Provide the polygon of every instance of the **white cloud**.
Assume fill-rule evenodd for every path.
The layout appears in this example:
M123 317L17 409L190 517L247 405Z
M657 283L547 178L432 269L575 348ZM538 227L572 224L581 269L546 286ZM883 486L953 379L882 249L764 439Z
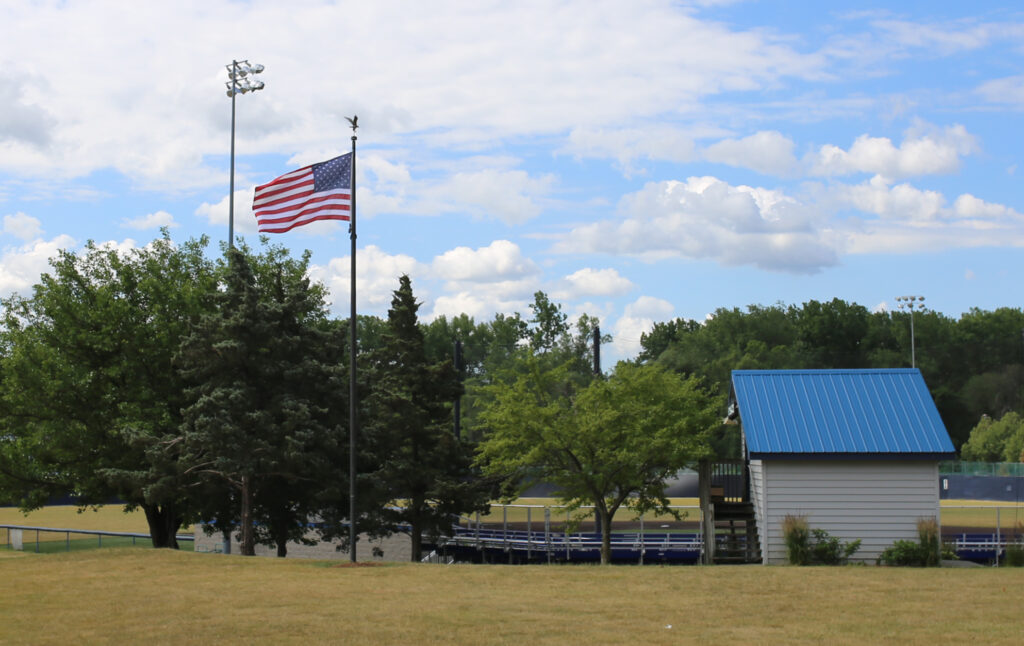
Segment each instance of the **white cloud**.
M178 226L174 219L173 215L165 211L157 211L157 212L131 219L125 219L121 222L123 227L140 230L153 229L163 227L174 228Z
M50 269L49 260L57 255L58 250L74 247L76 243L74 239L66 235L61 235L51 240L36 240L21 247L5 249L0 258L0 295L7 296L13 293L27 294L31 287L39 282L40 275Z
M398 136L479 145L496 137L546 135L671 113L720 92L765 88L784 77L821 78L825 57L799 53L785 37L764 29L734 30L725 23L700 19L692 9L668 3L644 3L623 11L620 3L576 0L552 7L546 3L495 4L486 11L467 11L463 2L441 1L430 3L253 3L240 13L234 3L211 1L168 12L162 5L142 3L126 13L117 3L5 3L0 10L0 23L14 25L0 44L0 60L8 61L0 87L0 137L6 137L0 168L23 175L57 177L84 176L100 168L115 168L139 185L173 191L224 183L226 168L207 166L208 157L225 155L231 111L223 85L231 52L253 50L254 61L265 63L265 91L238 97L236 135L239 155L322 149L325 138L341 139L348 134L340 115L359 113L363 133L384 144ZM343 83L327 83L311 60L336 60L352 50L365 54ZM525 217L520 208L504 218ZM48 155L36 150L45 143Z
M803 204L779 191L745 186L732 186L714 177L693 177L684 182L673 181L649 183L641 191L624 197L621 207L624 217L619 221L607 220L577 227L555 244L554 250L563 253L602 253L637 256L650 260L672 257L714 260L725 265L752 265L765 269L798 273L814 272L838 262L837 243L821 229L821 216Z
M795 173L798 167L798 162L793 152L794 142L777 131L762 131L741 139L725 139L707 147L704 152L704 158L711 161L754 170L763 174L779 176L789 176Z
M641 159L663 160L679 162L688 162L696 158L694 139L693 135L681 129L667 126L651 126L646 128L614 129L575 128L570 132L568 140L559 152L570 154L578 158L607 158L616 159L620 167L628 176L637 172L635 161Z
M632 282L626 278L621 276L616 269L608 268L598 270L591 268L583 268L563 278L564 287L553 292L552 296L559 300L573 300L585 296L603 296L610 297L623 295L631 290L634 286Z
M462 210L481 217L493 217L507 224L520 224L537 216L542 211L537 199L548 193L553 183L553 176L534 178L524 171L498 171L491 168L475 172L457 173L444 184L427 192L431 199L440 203L446 203L445 211Z
M526 311L531 300L524 298L501 298L494 293L483 289L478 289L474 291L462 291L457 293L440 296L435 299L433 309L426 318L432 319L442 315L450 317L457 316L464 313L479 321L492 319L496 313L509 314Z
M506 240L496 240L488 246L474 250L467 247L458 247L442 254L434 259L432 266L436 275L448 281L457 282L482 282L491 283L518 279L537 274L539 270L533 261L524 257L518 245Z
M425 301L429 296L420 282L429 272L428 266L405 254L389 254L376 246L370 245L357 251L357 278L356 283L357 313L380 315L386 313L401 275L409 275L412 281L414 293L418 301ZM351 256L333 258L325 265L311 265L309 272L311 278L324 284L329 290L333 311L340 316L348 317L351 290L350 283L350 270Z
M255 187L254 185L248 189L236 190L234 194L234 228L236 235L257 233L257 224L252 209L252 203ZM204 202L194 211L195 215L205 218L211 227L223 228L225 235L228 227L230 209L229 196L225 195L219 202L213 204ZM310 225L301 229L309 229Z
M671 318L675 310L674 306L667 301L649 296L643 296L625 307L623 315L615 322L613 336L613 345L620 356L624 358L635 356L641 349L640 343L642 335L651 331L656 321L663 321Z
M1019 75L997 79L994 79L981 84L975 91L990 103L1013 105L1017 107L1024 107L1024 75Z
M3 233L9 234L26 241L39 237L42 233L41 223L38 219L21 212L10 215L5 215L3 219Z
M949 213L944 209L945 197L937 191L918 189L907 183L890 186L890 182L883 177L877 175L869 181L858 185L840 186L836 187L836 192L846 201L859 210L893 220L925 222L945 218Z
M909 131L903 142L897 148L889 138L864 135L858 137L848 151L831 144L822 146L817 152L806 159L811 175L834 176L861 173L877 174L892 179L923 175L952 173L959 169L961 157L974 152L978 149L976 138L959 125L951 126L942 130L930 129L919 124Z

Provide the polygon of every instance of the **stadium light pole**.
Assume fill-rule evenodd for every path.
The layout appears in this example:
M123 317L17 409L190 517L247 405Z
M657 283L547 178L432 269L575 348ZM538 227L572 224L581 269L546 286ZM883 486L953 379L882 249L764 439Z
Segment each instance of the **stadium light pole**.
M229 248L233 248L233 237L234 168L235 146L235 99L236 95L264 89L264 83L248 77L264 72L265 67L260 64L251 64L246 60L241 61L233 60L231 64L226 66L230 80L225 83L227 90L227 96L231 98L231 139L230 164L229 215Z
M912 368L916 368L915 344L914 329L914 314L915 310L920 311L924 309L924 303L925 297L918 295L907 295L894 297L898 304L898 308L902 310L907 310L910 312L911 334Z

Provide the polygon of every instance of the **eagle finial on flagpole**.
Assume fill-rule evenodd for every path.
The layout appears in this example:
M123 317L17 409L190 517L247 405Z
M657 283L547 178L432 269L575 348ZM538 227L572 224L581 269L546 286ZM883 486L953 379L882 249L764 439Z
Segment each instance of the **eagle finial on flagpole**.
M351 129L355 132L358 127L357 121L358 123L358 116L356 115L350 118L346 116L345 118L350 124Z

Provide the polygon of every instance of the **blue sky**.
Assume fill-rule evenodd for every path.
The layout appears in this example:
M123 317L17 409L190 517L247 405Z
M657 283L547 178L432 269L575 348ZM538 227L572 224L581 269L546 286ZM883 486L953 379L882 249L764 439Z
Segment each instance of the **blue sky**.
M424 318L465 312L480 320L527 309L535 291L544 290L572 316L590 312L615 339L606 357L632 357L651 323L680 316L702 320L716 308L843 298L873 308L891 308L898 294L922 294L929 307L955 317L970 308L1021 307L1024 204L1019 187L1024 168L1024 12L1005 2L573 2L235 2L125 3L72 1L0 4L0 161L0 294L27 293L58 248L78 249L89 239L128 248L147 244L167 225L176 241L206 234L218 243L226 239L231 106L223 87L232 58L263 63L265 90L237 98L235 234L258 242L250 207L253 187L295 168L344 153L351 147L344 116L358 114L358 297L362 313L384 314L400 273L411 274ZM272 238L296 251L313 251L313 276L329 285L337 316L347 316L349 243L344 223L320 223Z

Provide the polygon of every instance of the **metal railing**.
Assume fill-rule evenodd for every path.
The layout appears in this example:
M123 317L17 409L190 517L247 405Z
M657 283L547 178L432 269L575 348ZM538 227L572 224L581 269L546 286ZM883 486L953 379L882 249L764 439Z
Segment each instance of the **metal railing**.
M34 536L34 552L39 553L43 551L72 551L72 535L81 535L95 538L97 547L103 547L103 541L104 537L115 539L131 539L130 544L136 545L138 539L151 540L151 535L147 533L119 532L16 525L0 525L0 530L6 530L3 545L8 549L25 550L25 546L31 542L26 540L26 533L30 536ZM176 536L178 542L189 542L194 541L194 534L181 534ZM51 545L64 542L64 550L41 549L41 545ZM83 548L79 542L85 539L75 539L75 548ZM117 546L128 544L127 541L114 541ZM64 535L62 542L60 538L49 538L50 535Z
M599 554L601 547L600 532L580 532L580 525L593 522L573 517L573 512L562 507L539 505L510 504L506 505L492 505L492 512L486 522L479 513L472 517L461 517L453 535L441 541L446 545L521 554L527 561L539 558L569 561L587 554ZM613 551L630 552L642 565L647 552L663 552L667 550L702 552L703 539L700 507L693 505L670 506L669 508L687 513L696 509L696 516L683 521L696 526L691 532L667 532L668 524L676 521L672 517L647 518L643 516L616 521L620 528L613 527L610 540ZM552 510L564 510L564 523L560 511L558 521L553 525ZM583 507L576 511L586 516L594 507ZM501 520L497 520L493 510L496 506L501 508ZM635 528L621 529L624 523L636 524ZM542 528L534 527L541 522ZM510 509L514 518L510 520Z

